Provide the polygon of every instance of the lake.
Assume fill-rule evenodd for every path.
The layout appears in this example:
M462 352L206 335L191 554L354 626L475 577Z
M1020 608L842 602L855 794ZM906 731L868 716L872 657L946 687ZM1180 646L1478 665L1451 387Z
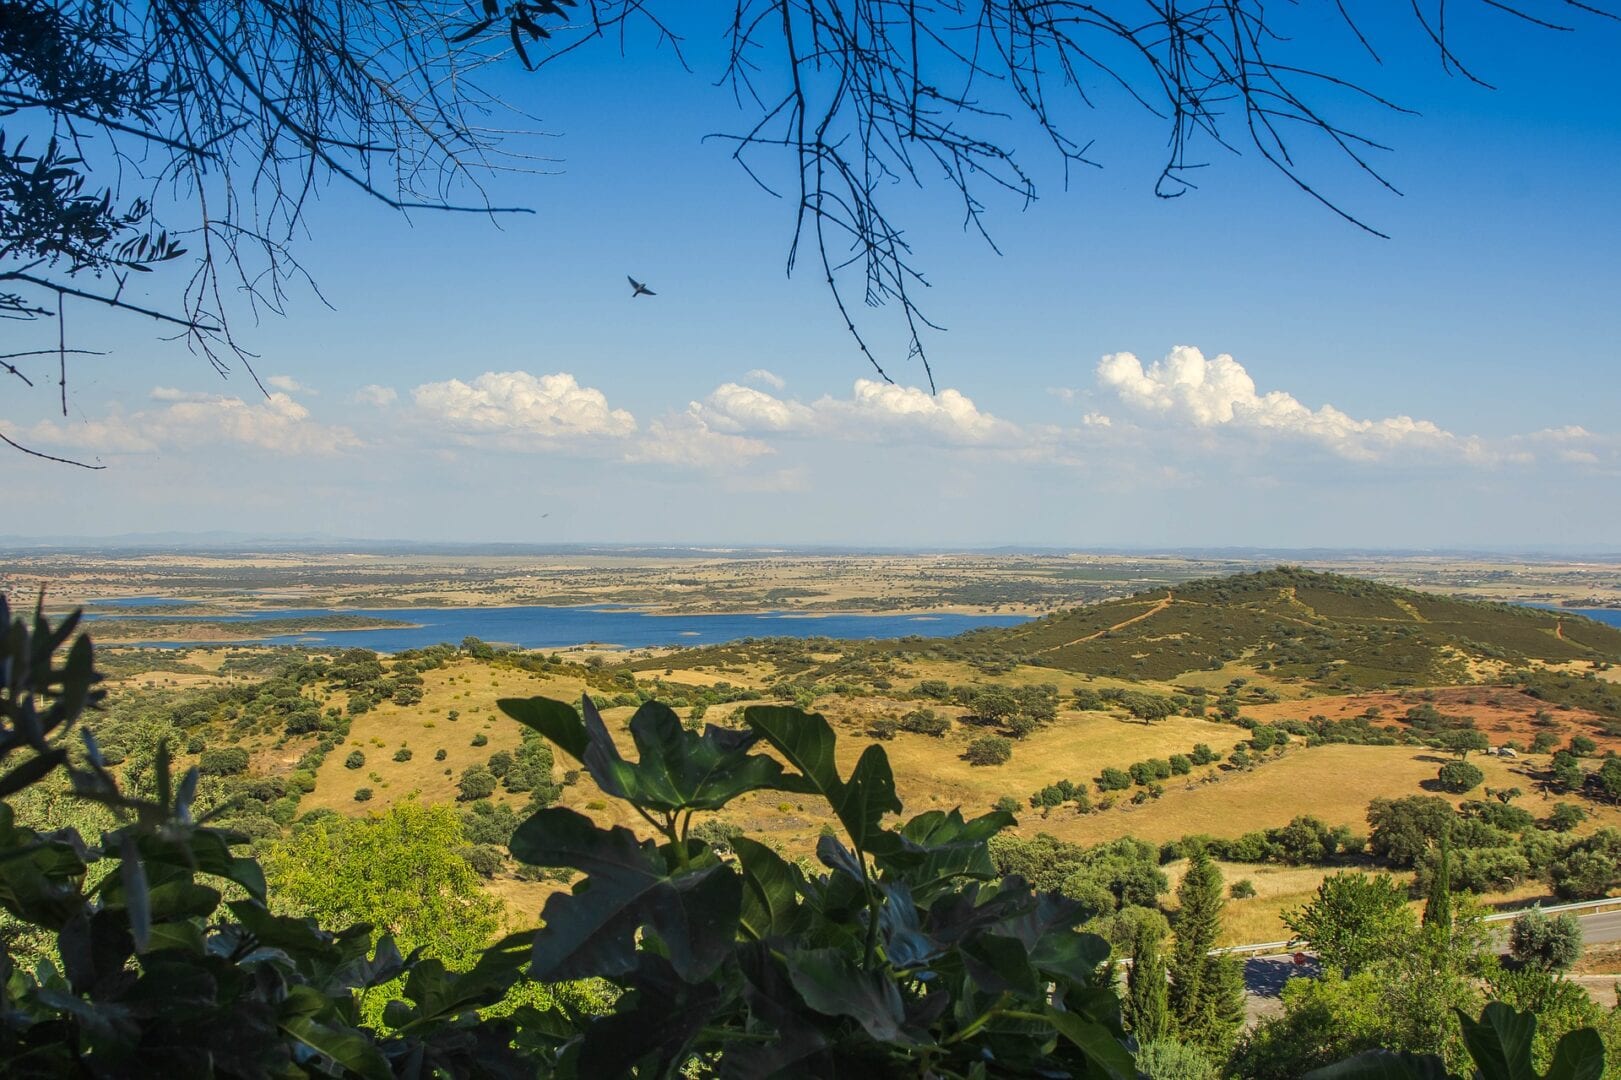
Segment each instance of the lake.
M387 653L445 643L457 644L470 635L494 644L530 649L550 649L589 643L611 644L627 648L721 644L749 637L824 637L850 639L892 639L910 636L945 637L980 628L1013 626L1028 620L1026 616L943 613L810 615L792 612L702 615L659 614L609 605L350 609L311 608L256 611L226 616L206 616L209 622L249 622L339 614L418 624L410 627L368 630L325 631L247 638L235 644L361 647ZM182 610L151 615L120 612L121 607L182 607L195 602L168 598L140 597L93 601L109 618L188 618ZM1621 628L1621 610L1547 608L1586 617ZM152 647L178 647L210 643L177 640L142 642Z
M1028 620L1025 616L942 613L809 615L791 612L700 615L655 613L600 605L569 607L537 606L382 609L285 609L206 617L208 622L237 623L339 614L418 624L403 628L327 631L250 638L227 644L253 644L358 647L389 653L443 643L457 644L470 635L494 644L530 649L548 649L588 643L612 644L627 648L720 644L748 637L824 637L855 639L891 639L909 636L948 637L973 629L1013 626ZM184 612L139 615L106 611L105 615L123 620L188 618ZM142 642L153 647L178 647L202 643L175 640ZM141 598L141 605L172 606L181 602ZM126 604L96 601L98 607L120 607Z
M1609 625L1621 628L1621 609L1587 609L1561 608L1550 605L1537 605L1537 606L1567 614L1581 615Z

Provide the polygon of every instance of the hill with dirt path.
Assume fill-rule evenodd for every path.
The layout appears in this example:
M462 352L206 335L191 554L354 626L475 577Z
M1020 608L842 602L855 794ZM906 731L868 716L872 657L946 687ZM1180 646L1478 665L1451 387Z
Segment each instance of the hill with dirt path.
M1470 683L1497 669L1538 661L1555 664L1574 662L1621 663L1621 630L1569 613L1451 598L1344 576L1282 567L1262 572L1196 581L1045 617L1017 627L976 632L961 639L965 647L999 651L1029 663L1065 670L1161 681L1239 660L1286 678L1303 678L1330 690Z

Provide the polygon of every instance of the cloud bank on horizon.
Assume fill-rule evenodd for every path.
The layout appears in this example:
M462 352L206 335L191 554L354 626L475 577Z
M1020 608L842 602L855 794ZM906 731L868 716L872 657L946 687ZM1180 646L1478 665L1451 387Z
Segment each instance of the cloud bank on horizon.
M1230 441L1235 453L1271 443L1316 449L1355 467L1373 468L1421 465L1476 469L1548 461L1576 467L1605 468L1618 462L1619 440L1574 426L1490 437L1454 432L1406 413L1360 419L1328 403L1312 407L1284 389L1261 390L1245 366L1228 353L1208 357L1197 347L1180 345L1147 365L1130 351L1105 354L1095 366L1093 388L1049 390L1072 418L1065 422L1018 420L991 413L958 388L924 389L858 377L847 394L802 399L786 394L787 381L762 367L701 397L642 420L569 372L487 371L474 377L422 383L406 391L371 383L350 391L343 423L324 421L292 395L318 392L287 374L266 378L273 391L263 400L155 388L151 407L124 414L116 406L79 422L43 421L23 431L37 443L116 457L218 445L292 456L325 456L429 448L448 453L491 452L539 454L697 472L737 472L792 447L853 443L919 447L984 459L1078 465L1151 456L1174 467L1177 458L1197 456L1204 465Z

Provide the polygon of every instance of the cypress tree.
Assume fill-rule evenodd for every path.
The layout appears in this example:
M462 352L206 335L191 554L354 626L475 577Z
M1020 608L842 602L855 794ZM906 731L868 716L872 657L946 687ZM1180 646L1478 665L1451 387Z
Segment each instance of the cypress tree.
M1452 903L1450 887L1450 857L1449 828L1442 831L1439 841L1439 860L1431 881L1422 917L1422 925L1438 927L1441 932L1450 933L1452 922Z
M1159 933L1145 920L1138 925L1133 948L1133 963L1127 976L1127 992L1122 1003L1123 1018L1140 1045L1160 1040L1169 1034L1169 1026L1167 969L1160 948Z
M1188 868L1177 891L1180 906L1170 969L1169 1003L1178 1039L1225 1058L1244 1019L1242 967L1229 957L1209 955L1219 935L1221 913L1225 904L1220 870L1203 849L1196 849L1190 857Z

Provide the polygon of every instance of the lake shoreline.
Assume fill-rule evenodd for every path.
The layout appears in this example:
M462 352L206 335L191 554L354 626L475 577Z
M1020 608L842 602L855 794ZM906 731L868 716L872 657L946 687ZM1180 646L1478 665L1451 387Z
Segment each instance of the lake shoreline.
M616 651L722 645L748 638L902 639L950 637L974 629L1015 625L1027 621L1029 615L920 609L906 612L808 612L774 609L749 612L670 612L629 605L504 605L390 608L235 609L217 614L182 613L173 597L131 597L87 612L86 626L110 631L105 643L150 648L182 648L232 644L321 648L361 647L385 654L443 644L458 644L469 636L523 650L608 649ZM413 622L391 618L396 614L414 616Z

